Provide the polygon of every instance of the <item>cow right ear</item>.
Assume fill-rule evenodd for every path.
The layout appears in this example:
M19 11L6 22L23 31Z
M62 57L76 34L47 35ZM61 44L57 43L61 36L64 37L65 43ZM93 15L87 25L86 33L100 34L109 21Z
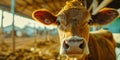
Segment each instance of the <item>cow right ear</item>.
M110 8L104 8L100 10L96 15L92 16L92 20L90 20L89 24L92 25L104 25L108 24L112 22L118 17L119 13L118 14L117 10Z
M38 9L40 10L35 10L32 14L32 18L46 25L56 24L57 15L56 17L55 15L51 13L47 10L43 9L45 10L41 9Z

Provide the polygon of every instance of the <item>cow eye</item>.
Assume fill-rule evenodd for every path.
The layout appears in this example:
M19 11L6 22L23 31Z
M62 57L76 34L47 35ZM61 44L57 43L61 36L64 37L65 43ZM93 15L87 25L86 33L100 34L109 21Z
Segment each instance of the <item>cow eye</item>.
M88 24L91 24L92 22L92 20L90 20L89 19Z
M58 25L60 25L60 21L58 20L56 21Z

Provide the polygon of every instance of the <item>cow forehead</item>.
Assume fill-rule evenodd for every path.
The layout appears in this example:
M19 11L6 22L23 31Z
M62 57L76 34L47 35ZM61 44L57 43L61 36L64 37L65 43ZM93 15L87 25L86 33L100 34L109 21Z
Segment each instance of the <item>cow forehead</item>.
M90 19L90 15L88 11L84 8L69 8L71 9L63 10L60 14L59 12L58 19L58 20L62 20L62 21L67 23L76 21L79 22L88 21Z
M64 21L69 22L73 22L74 20L77 21L75 20L84 21L90 20L86 18L90 17L90 15L86 8L82 5L82 2L78 1L80 2L76 1L69 1L71 2L67 2L67 4L61 9L63 10L60 10L59 14L58 12L58 20L64 20L63 23Z
M82 4L82 2L78 1L70 1L65 3L67 4L62 8L58 14L58 15L65 11L70 9L73 8L82 8L83 9L84 8Z

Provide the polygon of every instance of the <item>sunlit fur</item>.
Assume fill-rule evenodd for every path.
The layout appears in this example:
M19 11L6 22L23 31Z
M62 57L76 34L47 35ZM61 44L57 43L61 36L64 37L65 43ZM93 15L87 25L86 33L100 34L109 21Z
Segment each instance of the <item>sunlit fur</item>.
M66 38L70 36L75 35L83 37L85 37L86 40L88 40L89 36L88 38L89 32L89 27L88 23L90 18L90 15L88 11L81 5L80 4L82 3L78 2L79 3L73 2L77 5L79 5L77 7L69 3L66 3L69 5L66 5L58 14L58 18L57 16L58 19L56 20L60 21L61 24L57 27L60 29L58 29L60 33L60 37L63 31L63 34L66 34L61 36L64 36L59 38L62 38L59 40L61 40L66 37Z
M52 14L48 11L39 10L34 12L33 13L32 15L35 20L36 18L36 20L41 22L46 25L47 25L45 21L46 17L51 23L52 24L56 24L58 26L58 30L61 44L60 51L61 56L63 54L67 55L62 45L63 45L63 41L66 39L73 38L77 39L78 38L84 38L86 45L84 49L83 48L84 52L81 54L77 54L77 56L74 56L80 60L116 60L115 47L115 42L114 40L111 32L105 30L101 30L93 33L90 33L90 25L96 24L99 25L104 25L109 23L118 16L118 12L117 14L116 10L110 9L104 10L95 15L92 21L93 22L88 24L88 21L89 23L91 17L90 12L89 13L85 7L84 7L80 1L75 0L71 1L66 3L66 4L62 9L57 15L58 16L56 16ZM68 59L71 58L70 55ZM102 21L100 20L103 19ZM105 18L107 19L104 19ZM58 22L60 23L57 23Z
M72 4L68 2L67 1L67 5L58 13L58 19L56 20L60 21L61 24L58 26L58 28L60 39L61 45L60 52L61 56L63 54L65 54L64 48L62 47L64 39L67 38L69 38L71 36L76 36L83 37L85 40L86 46L84 50L84 53L82 54L78 54L79 56L77 57L81 58L85 55L88 55L89 53L88 44L87 46L89 39L89 35L90 27L89 29L90 26L88 24L90 18L90 14L89 13L85 8L86 7L83 7L81 2L75 1L73 1Z
M115 42L113 38L112 33L106 30L102 30L98 31L94 33L90 33L89 41L88 46L89 46L90 54L89 53L88 58L84 59L87 60L116 60L115 47L115 45L116 47Z
M77 36L82 37L87 41L85 41L88 46L86 44L86 48L88 48L90 49L84 50L86 53L81 54L80 53L78 57L75 57L79 59L77 60L116 60L115 51L115 42L112 37L112 35L109 31L109 34L108 31L95 33L90 33L90 29L89 29L90 27L88 23L90 19L91 16L90 15L88 11L82 6L81 2L76 1L72 1L72 5L71 2L67 2L67 3L63 9L58 13L58 17L57 21L58 20L62 23L58 26L59 36L60 36L61 44L60 53L64 51L64 48L62 46L63 43L62 42L63 42L65 38L69 38L71 36ZM90 55L85 55L88 54ZM88 53L89 52L91 53Z

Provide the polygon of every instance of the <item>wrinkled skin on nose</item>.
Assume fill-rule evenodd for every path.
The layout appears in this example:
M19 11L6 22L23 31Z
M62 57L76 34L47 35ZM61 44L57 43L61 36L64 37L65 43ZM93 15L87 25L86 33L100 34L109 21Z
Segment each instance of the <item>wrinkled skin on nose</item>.
M86 43L84 39L85 38L82 38L78 36L72 36L67 39L63 40L63 44L62 42L63 46L62 46L64 50L60 53L63 54L67 54L67 56L72 57L77 57L78 56L79 57L81 53L81 56L84 52L85 51L83 50L88 50L88 46L87 49L86 48ZM89 53L89 52L88 51L88 53Z
M90 16L90 15L86 9L80 4L82 3L78 3L75 5L80 5L76 7L69 5L69 4L64 7L63 10L62 9L58 15L57 20L59 22L58 29L59 34L60 38L61 45L60 49L60 53L61 55L65 55L69 57L79 57L79 58L83 56L84 55L88 55L89 53L88 45L86 44L88 44L89 32L90 29L88 28L90 28L88 24Z

